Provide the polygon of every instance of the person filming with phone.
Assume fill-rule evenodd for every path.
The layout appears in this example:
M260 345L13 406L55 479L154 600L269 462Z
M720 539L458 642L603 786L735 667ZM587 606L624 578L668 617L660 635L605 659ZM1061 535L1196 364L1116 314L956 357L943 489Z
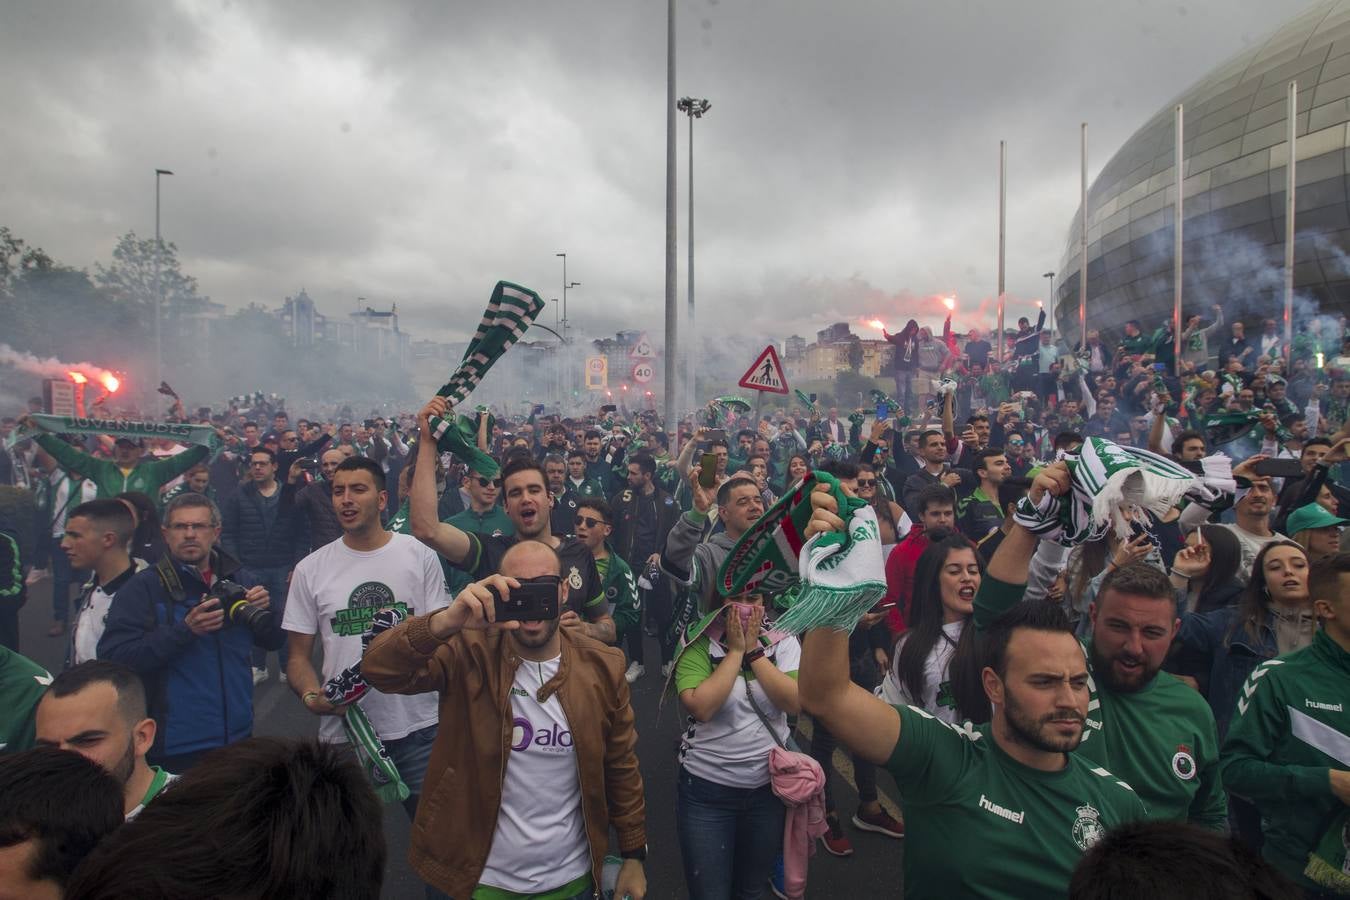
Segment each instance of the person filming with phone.
M613 895L640 900L646 895L646 840L643 783L635 750L637 738L622 652L559 623L570 590L556 549L540 541L522 541L505 550L497 573L469 584L446 609L406 620L373 639L361 665L369 685L387 694L438 692L440 727L423 781L427 802L420 807L411 833L410 863L425 880L456 898L510 896L588 898L600 887L611 823L616 830L622 863Z

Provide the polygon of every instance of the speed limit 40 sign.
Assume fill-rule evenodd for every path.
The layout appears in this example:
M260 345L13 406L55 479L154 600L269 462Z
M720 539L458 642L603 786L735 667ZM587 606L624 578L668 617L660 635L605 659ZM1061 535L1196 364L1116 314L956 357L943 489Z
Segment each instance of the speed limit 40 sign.
M632 375L634 381L640 384L644 384L648 383L653 379L655 372L653 364L647 361L639 361L633 366Z

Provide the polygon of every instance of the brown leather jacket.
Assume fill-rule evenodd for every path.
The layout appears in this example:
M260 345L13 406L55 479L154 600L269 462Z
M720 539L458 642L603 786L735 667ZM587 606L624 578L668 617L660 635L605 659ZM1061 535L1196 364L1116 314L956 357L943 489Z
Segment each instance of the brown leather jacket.
M431 754L411 835L409 861L425 881L454 897L468 898L478 883L493 840L513 727L509 694L520 658L499 632L463 631L443 643L430 633L429 616L410 618L374 639L362 660L362 673L372 687L386 693L438 692L440 726ZM561 661L558 674L541 688L540 701L556 691L572 732L582 795L582 810L590 848L594 882L598 887L612 823L616 828L621 852L640 849L646 844L644 791L635 751L636 737L622 651L561 628Z

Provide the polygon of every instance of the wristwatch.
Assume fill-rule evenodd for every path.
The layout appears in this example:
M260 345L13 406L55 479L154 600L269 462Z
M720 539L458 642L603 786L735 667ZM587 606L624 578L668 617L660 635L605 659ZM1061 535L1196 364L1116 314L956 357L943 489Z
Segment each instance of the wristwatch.
M308 707L311 697L316 699L320 697L319 691L312 691L305 692L302 696L302 705Z
M623 859L628 860L645 861L647 854L647 847L644 843L642 847L630 850L621 851L620 855Z

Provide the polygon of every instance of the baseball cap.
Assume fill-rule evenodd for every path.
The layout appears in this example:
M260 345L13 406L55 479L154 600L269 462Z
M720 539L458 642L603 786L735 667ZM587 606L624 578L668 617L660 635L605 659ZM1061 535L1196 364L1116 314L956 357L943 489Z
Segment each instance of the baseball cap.
M124 436L120 436L115 439L114 444L117 445L124 445L141 448L143 444L141 440Z
M1286 521L1285 533L1292 535L1304 530L1336 526L1350 525L1350 519L1342 518L1333 514L1317 503L1310 503L1292 512Z

